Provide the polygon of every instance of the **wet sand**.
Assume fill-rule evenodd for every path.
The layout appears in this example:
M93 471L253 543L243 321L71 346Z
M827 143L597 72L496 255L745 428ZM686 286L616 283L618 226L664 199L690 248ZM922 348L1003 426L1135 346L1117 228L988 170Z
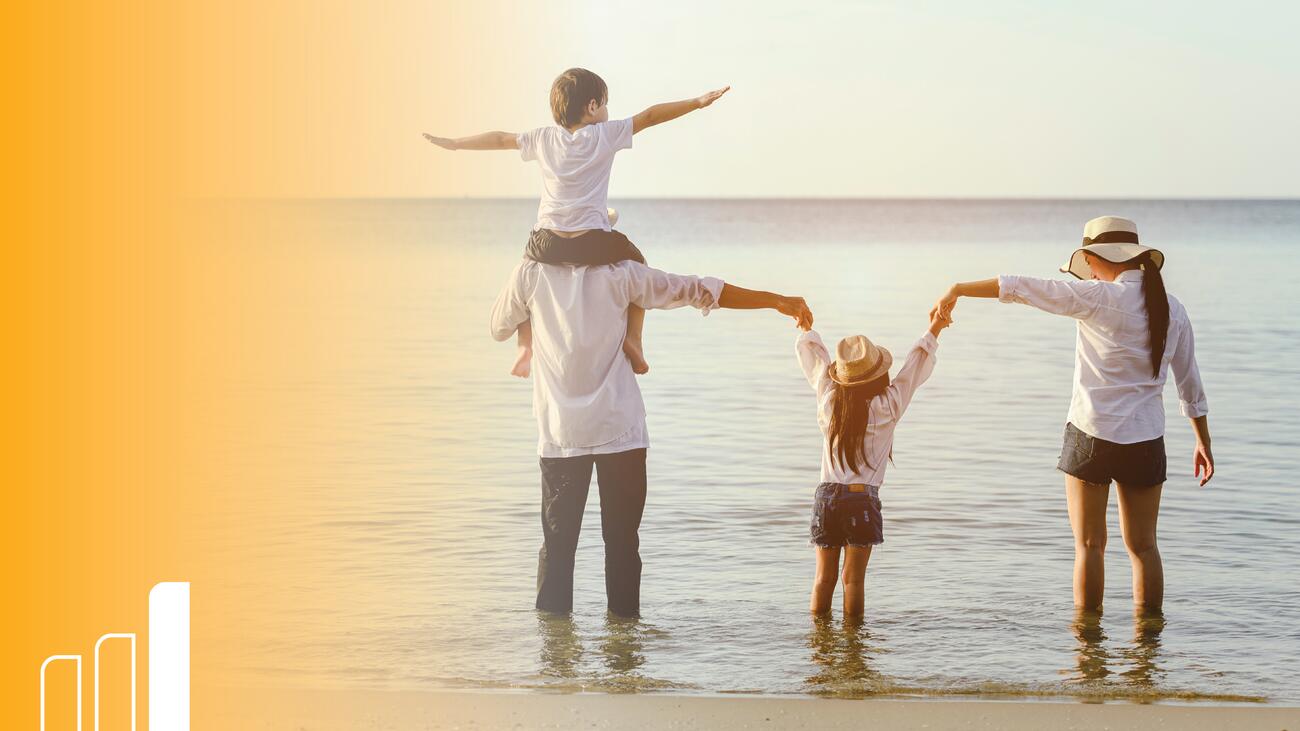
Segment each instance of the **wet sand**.
M1148 729L1300 731L1300 708L1257 706L1204 706L1116 703L912 700L900 699L849 700L663 695L554 694L529 692L456 692L273 690L223 691L221 705L210 714L196 712L196 719L213 720L195 727L330 731L348 729L455 729L485 731L500 729L713 729L723 731L749 729L860 729L867 727L896 730L979 729L1059 729L1100 730Z

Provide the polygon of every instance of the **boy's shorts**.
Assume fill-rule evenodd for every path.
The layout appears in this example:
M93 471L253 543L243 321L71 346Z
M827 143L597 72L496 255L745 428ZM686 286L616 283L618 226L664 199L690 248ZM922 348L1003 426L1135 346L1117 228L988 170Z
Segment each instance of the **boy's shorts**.
M585 266L611 264L629 260L645 264L646 260L637 247L624 235L617 231L590 230L576 237L570 238L559 236L547 229L531 231L524 253L525 257L541 263L581 265Z
M850 485L835 483L821 483L816 490L810 530L812 545L823 547L838 547L846 545L860 547L877 545L883 542L882 507L877 486L865 485Z

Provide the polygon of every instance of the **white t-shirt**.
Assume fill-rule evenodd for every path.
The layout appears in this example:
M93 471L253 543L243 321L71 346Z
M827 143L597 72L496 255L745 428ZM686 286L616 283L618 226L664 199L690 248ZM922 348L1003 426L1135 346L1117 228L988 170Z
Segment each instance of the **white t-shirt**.
M615 152L632 147L633 131L632 118L586 125L573 133L559 126L544 127L517 134L518 145L522 159L526 161L537 160L542 171L543 191L534 228L568 232L594 229L611 230L607 209L608 184Z

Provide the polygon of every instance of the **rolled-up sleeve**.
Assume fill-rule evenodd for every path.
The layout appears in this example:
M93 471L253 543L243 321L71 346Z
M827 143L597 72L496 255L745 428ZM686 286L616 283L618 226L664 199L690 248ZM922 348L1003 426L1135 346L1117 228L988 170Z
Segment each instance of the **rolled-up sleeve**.
M1180 323L1180 332L1171 357L1170 366L1180 401L1180 411L1186 418L1196 418L1208 414L1208 401L1203 386L1195 356L1194 335L1189 321L1183 319Z
M828 370L831 360L829 352L818 332L812 329L799 334L796 340L796 357L807 381L812 388L819 393L824 387L828 386L829 376Z
M910 403L916 391L932 375L936 362L936 353L938 346L938 339L927 331L916 343L909 352L905 362L886 390L886 397L895 419L900 419Z
M504 341L513 335L521 324L530 318L527 303L532 279L537 266L536 262L524 258L513 270L507 283L500 293L493 306L490 317L490 331L493 338L498 341Z
M1096 311L1100 301L1102 283L1097 281L1070 281L1010 275L999 275L999 302L1025 304L1050 313L1081 319L1089 317Z
M698 308L706 315L718 306L724 284L722 280L712 277L673 274L648 267L638 262L624 261L615 266L624 270L629 302L645 309L671 309L686 306Z

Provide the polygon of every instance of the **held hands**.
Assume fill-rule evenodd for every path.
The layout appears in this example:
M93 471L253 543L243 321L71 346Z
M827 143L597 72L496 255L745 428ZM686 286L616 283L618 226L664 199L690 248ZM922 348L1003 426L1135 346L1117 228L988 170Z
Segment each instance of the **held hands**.
M802 297L780 297L776 309L783 314L795 318L797 327L806 331L812 328L813 316L805 301Z
M1200 486L1204 487L1213 477L1215 469L1213 456L1209 444L1198 440L1194 452L1194 477L1201 477Z
M709 92L695 99L697 107L701 109L709 106L715 101L729 91L731 87L727 87Z
M452 139L434 136L428 133L423 133L423 137L429 142L447 150L454 151L457 149L454 139Z
M953 320L949 314L945 313L943 309L937 304L930 312L930 325L929 332L937 338L942 330L952 325Z
M936 311L951 321L951 314L956 304L959 297L955 285L939 298L931 314L932 320Z

